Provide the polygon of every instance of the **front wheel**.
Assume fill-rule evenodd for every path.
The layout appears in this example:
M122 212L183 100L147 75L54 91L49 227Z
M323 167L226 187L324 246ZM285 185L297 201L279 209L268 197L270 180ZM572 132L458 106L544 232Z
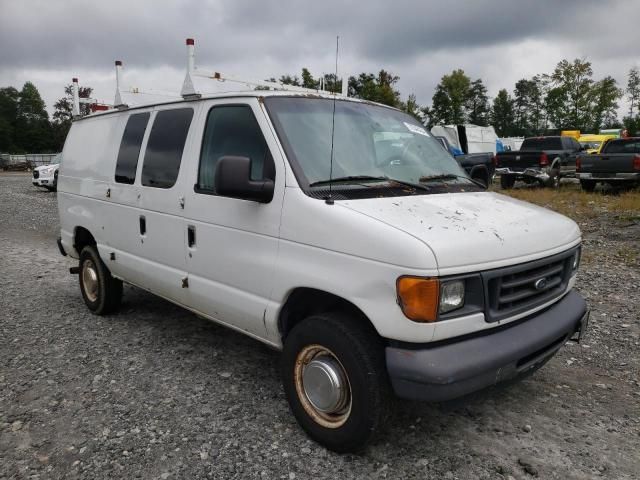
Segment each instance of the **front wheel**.
M122 281L113 277L108 269L101 259L95 246L91 245L83 248L80 255L79 264L79 282L82 295L85 302L89 310L98 315L103 315L114 312L120 306L122 295L123 286Z
M282 372L285 395L298 422L311 438L333 451L340 452L353 452L362 449L382 428L391 397L391 389L386 370L383 345L376 333L368 324L342 313L335 312L310 316L294 327L285 340L282 362Z

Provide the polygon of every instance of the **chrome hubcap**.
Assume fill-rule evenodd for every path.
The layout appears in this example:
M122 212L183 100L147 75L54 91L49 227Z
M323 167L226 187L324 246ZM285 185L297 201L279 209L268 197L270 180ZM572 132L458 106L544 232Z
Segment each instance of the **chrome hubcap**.
M306 347L298 354L295 367L295 378L297 394L306 412L319 424L328 428L337 428L345 423L349 416L351 409L351 391L348 378L343 367L335 355L329 350L319 345L311 345Z
M92 260L88 259L83 262L82 271L82 276L84 291L86 296L91 302L95 302L98 297L98 286L99 282L96 268Z

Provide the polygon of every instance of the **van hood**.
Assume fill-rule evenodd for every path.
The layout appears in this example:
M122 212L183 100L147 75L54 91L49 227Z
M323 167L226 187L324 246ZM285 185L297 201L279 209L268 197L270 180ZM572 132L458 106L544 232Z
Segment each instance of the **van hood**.
M438 194L340 201L340 205L399 229L423 241L433 252L441 275L482 270L531 260L555 254L579 243L581 234L577 224L565 216L535 205L492 192Z

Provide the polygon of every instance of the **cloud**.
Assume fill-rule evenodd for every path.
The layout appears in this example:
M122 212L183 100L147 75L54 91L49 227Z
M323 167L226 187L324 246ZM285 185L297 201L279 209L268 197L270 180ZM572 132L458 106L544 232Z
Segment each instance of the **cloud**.
M624 85L627 70L638 62L633 47L637 42L634 22L635 0L611 0L605 6L598 0L549 0L525 1L503 0L469 1L397 0L390 2L367 2L351 0L299 1L215 0L151 1L111 0L107 2L25 0L3 2L0 22L0 85L19 86L27 80L35 81L50 108L72 76L95 88L97 97L109 100L113 95L113 60L124 60L127 83L162 90L179 91L184 71L184 38L196 37L197 62L220 71L258 78L298 72L305 65L316 74L333 71L335 35L341 35L340 71L351 73L387 69L400 76L401 94L415 93L422 104L429 104L433 90L442 75L460 67L474 78L483 78L493 96L501 88L512 90L515 80L551 70L563 58L587 58L593 62L596 76L611 75Z

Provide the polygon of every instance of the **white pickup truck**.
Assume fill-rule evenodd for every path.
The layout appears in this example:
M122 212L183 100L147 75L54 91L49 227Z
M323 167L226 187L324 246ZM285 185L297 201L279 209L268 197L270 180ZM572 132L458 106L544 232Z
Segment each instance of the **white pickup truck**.
M52 163L34 168L32 174L32 183L34 186L43 187L51 191L55 191L57 188L57 182L60 163L60 155L57 155Z
M413 117L387 106L319 93L256 91L215 95L94 114L74 121L65 144L58 182L61 252L78 259L80 292L89 310L99 315L117 311L125 281L281 350L283 387L295 418L312 438L336 452L362 449L388 417L391 396L429 401L453 399L535 370L587 327L588 309L582 297L573 290L580 257L581 234L575 222L555 212L482 189Z

